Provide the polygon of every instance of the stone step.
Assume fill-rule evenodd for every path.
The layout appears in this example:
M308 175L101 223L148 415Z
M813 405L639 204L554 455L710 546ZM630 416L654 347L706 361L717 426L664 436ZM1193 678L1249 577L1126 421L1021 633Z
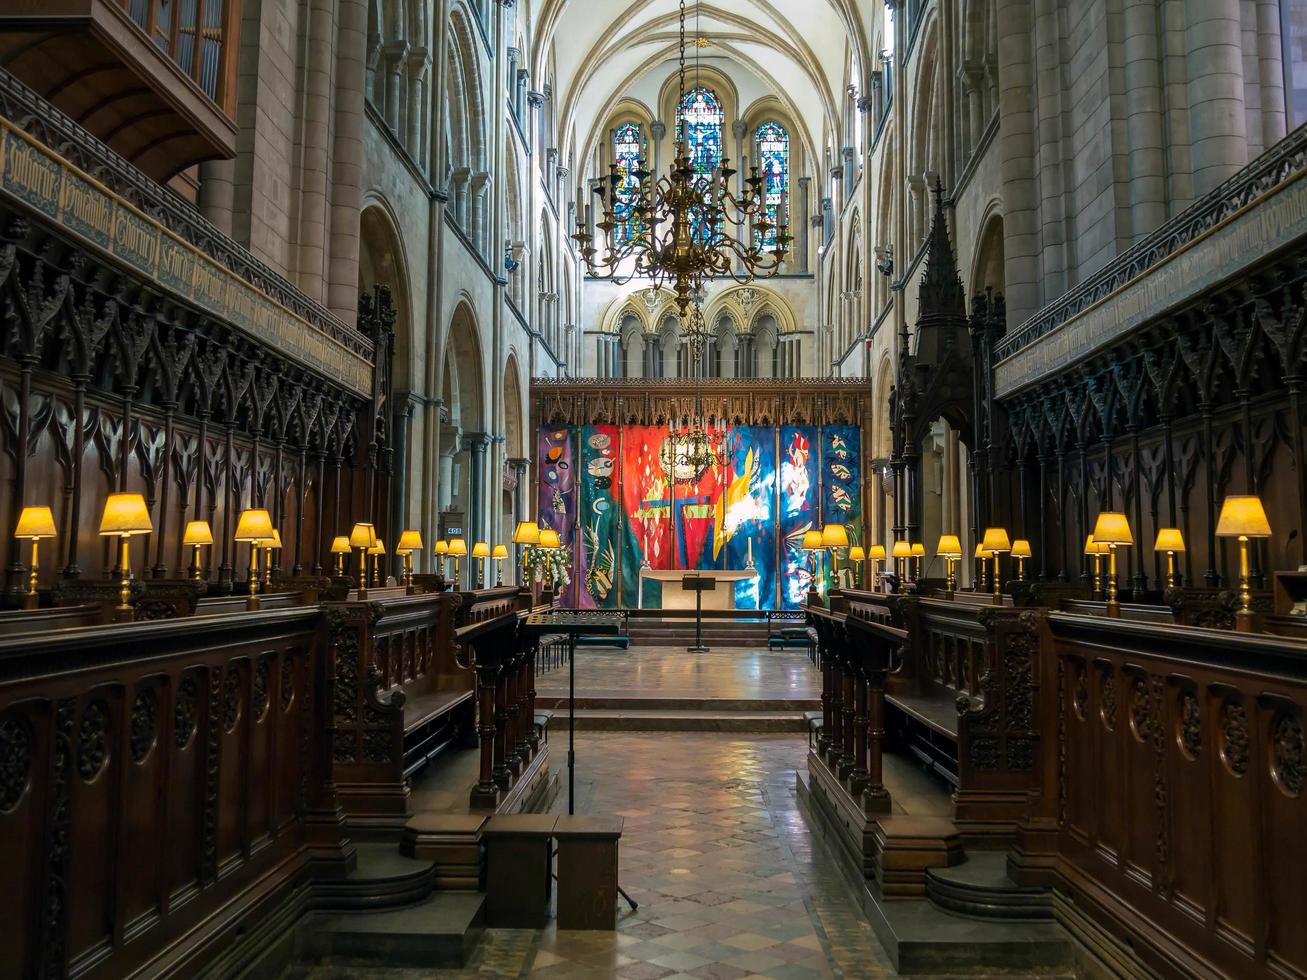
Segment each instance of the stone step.
M691 711L617 709L611 710L594 709L576 712L576 731L716 732L739 733L806 733L807 725L802 713L794 711ZM566 714L556 715L551 727L555 737L566 738L568 720Z
M676 711L683 712L702 711L710 713L743 712L781 712L789 714L821 709L820 698L690 698L582 695L575 698L576 711L608 710L629 711ZM551 709L556 712L553 724L566 723L567 696L551 694L537 694L536 707Z
M298 960L302 966L316 960L329 960L333 966L380 967L405 967L421 969L462 968L483 931L485 897L482 893L435 893L419 904L404 908L380 912L316 913L306 918L299 932Z
M1006 852L970 850L964 862L951 867L931 868L926 871L926 893L933 904L943 909L967 915L989 918L1031 920L1052 920L1053 914L1052 891L1042 888L1022 887L1011 880L1006 874Z

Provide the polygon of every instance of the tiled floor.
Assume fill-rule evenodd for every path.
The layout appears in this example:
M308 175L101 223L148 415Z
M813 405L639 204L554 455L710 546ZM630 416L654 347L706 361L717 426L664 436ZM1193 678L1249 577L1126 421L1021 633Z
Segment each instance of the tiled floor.
M773 651L742 648L724 648L705 654L690 654L682 647L632 647L629 651L587 648L577 651L576 672L577 695L586 697L709 698L753 699L814 698L820 694L820 675L802 650ZM537 675L537 695L565 696L568 688L568 669L566 665Z

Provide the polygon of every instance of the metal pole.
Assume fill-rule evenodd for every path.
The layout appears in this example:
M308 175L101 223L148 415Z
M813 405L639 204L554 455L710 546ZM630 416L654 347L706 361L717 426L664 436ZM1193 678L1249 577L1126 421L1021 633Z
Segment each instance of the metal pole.
M575 752L574 747L575 725L574 703L575 687L575 632L569 630L568 637L569 659L569 737L568 760L568 816L574 815L575 791L574 777L575 773Z

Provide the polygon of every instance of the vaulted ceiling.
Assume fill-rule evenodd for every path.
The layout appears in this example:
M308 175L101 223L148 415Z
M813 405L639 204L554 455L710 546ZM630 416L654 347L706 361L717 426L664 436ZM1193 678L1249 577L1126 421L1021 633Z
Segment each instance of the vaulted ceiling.
M880 5L854 0L687 0L688 63L696 55L746 88L777 96L806 131L803 136L810 149L820 148L824 129L839 127L851 52L855 54L862 73L867 73L871 12ZM679 34L677 0L542 0L533 6L533 77L544 78L553 70L554 99L561 131L572 137L578 156L588 152L611 110L622 99L656 91L675 72ZM708 47L697 49L692 44L695 36L707 38ZM865 92L865 77L854 82ZM658 116L657 105L647 106Z

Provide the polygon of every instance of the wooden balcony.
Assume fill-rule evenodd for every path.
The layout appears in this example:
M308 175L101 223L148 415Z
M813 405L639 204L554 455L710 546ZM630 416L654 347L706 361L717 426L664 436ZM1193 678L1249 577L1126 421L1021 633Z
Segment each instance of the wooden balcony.
M0 65L151 177L162 182L200 161L235 156L234 75L239 0L11 0L0 6Z

